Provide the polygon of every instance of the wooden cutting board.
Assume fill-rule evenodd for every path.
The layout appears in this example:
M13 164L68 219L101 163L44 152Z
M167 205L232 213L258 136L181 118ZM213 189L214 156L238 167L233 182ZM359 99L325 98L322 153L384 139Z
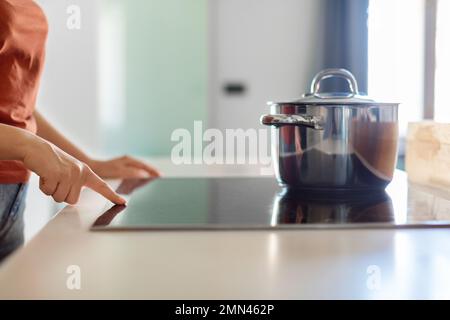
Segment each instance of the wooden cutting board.
M406 170L411 181L421 184L433 186L450 190L450 124L438 123L430 121L409 123L408 128L406 151Z

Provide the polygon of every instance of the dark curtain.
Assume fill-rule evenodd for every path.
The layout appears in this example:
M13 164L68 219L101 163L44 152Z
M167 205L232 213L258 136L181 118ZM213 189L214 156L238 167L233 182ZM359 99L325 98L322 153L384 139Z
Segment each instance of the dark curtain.
M368 10L369 0L326 0L325 27L325 55L324 68L344 68L353 73L357 80L360 92L366 93L368 80ZM345 81L332 80L324 81L323 90L331 92L349 91Z

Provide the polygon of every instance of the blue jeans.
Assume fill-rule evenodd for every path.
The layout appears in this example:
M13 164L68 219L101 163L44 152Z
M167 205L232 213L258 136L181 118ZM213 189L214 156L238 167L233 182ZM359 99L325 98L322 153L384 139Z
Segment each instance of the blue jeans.
M25 198L28 184L0 184L0 263L10 254L24 243L24 224L23 215L25 207Z

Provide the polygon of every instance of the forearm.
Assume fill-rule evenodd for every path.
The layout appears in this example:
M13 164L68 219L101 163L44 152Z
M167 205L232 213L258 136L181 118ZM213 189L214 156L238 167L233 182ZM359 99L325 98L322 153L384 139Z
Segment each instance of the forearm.
M58 202L66 202L70 204L74 204L78 201L83 186L89 187L103 196L116 204L122 205L126 204L126 200L121 197L93 172L89 167L55 146L44 139L32 133L22 129L2 124L0 124L0 160L13 160L22 161L26 168L36 173L39 177L39 187L46 195L50 195Z
M89 164L90 158L80 149L66 138L44 118L39 112L35 111L34 115L37 123L37 135L42 138L52 143L67 153L79 160L85 163Z
M25 157L27 148L35 141L36 141L36 137L31 133L25 130L15 127L3 124L0 124L0 160L15 160L22 161Z

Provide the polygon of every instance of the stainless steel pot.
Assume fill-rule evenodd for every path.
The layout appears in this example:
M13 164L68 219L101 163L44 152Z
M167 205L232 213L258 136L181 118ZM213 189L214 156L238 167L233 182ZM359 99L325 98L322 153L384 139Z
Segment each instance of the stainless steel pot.
M365 190L385 188L392 179L396 163L398 138L398 103L380 103L359 94L356 80L350 72L344 69L327 69L318 73L312 81L310 93L304 94L301 99L290 102L270 102L271 113L261 117L262 124L272 126L272 156L278 181L283 186L302 189L331 190ZM321 81L333 77L345 78L349 85L349 93L326 93L320 92Z

